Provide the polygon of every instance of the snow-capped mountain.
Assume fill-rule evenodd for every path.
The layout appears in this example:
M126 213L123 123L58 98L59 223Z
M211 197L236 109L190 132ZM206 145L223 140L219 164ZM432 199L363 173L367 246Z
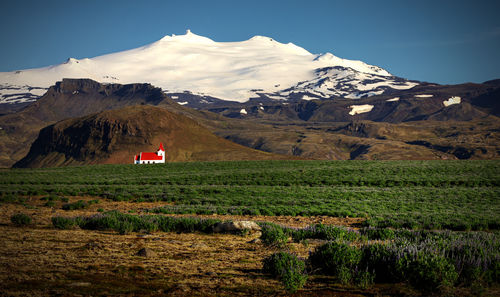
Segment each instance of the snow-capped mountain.
M65 78L88 78L104 83L148 83L161 88L167 93L189 92L231 101L246 102L251 98L264 96L273 99L285 99L294 98L305 99L343 97L354 99L383 93L389 89L410 89L419 83L393 76L384 69L361 62L339 58L330 53L322 54L313 54L302 48L291 43L283 44L268 37L256 36L248 40L239 42L216 42L208 38L194 34L188 30L185 35L167 36L154 43L135 49L81 60L70 58L62 64L39 68L0 73L0 103L17 103L33 101L40 97L48 87Z

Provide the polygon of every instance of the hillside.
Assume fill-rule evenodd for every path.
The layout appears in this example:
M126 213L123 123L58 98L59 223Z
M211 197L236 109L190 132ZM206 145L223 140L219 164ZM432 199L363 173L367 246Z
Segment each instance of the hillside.
M55 85L40 99L16 113L0 116L0 167L9 167L27 155L31 145L39 135L40 129L65 119L85 116L103 111L137 105L158 106L174 113L186 116L221 137L251 148L277 154L304 158L333 160L340 159L495 159L500 158L500 121L498 117L498 81L481 84L469 84L449 86L423 85L406 91L356 100L355 104L349 99L297 101L293 102L261 101L251 100L247 103L225 102L212 102L206 110L197 110L178 104L172 100L159 88L146 84L103 84L87 79L65 79ZM363 110L364 106L374 106L370 111Z
M294 122L277 122L272 124L272 128L264 126L256 126L252 128L235 127L231 129L218 129L216 134L240 144L261 150L281 154L287 154L309 159L322 160L422 160L445 159L500 159L500 121L496 118L488 118L483 120L465 121L416 121L396 124L380 122L366 121L312 123Z
M40 129L61 120L75 117L79 117L107 110L122 108L128 106L144 104L158 106L168 109L176 113L180 113L200 118L210 118L212 115L185 108L174 102L164 94L162 90L148 84L130 84L126 85L116 84L102 84L89 79L65 79L50 88L44 96L37 101L32 103L23 109L15 113L0 116L0 167L9 167L27 154L31 145L36 138Z
M215 101L210 104L197 105L197 107L233 118L247 119L252 118L275 121L336 122L345 122L361 120L396 123L412 121L432 120L443 121L451 120L460 121L467 121L500 115L500 83L493 81L480 84L468 84L450 85L422 84L408 90L392 91L387 94L368 97L354 100L345 98L331 98L331 100L300 100L285 102L280 102L271 100L257 99L241 104L230 102ZM192 94L178 94L178 101L184 100L192 102L196 102Z
M14 167L51 167L73 165L100 164L123 164L132 163L133 156L141 151L155 151L160 142L164 144L167 156L167 161L192 161L237 160L288 159L288 156L280 156L251 149L218 137L205 128L185 116L173 113L158 107L138 105L99 113L79 118L65 120L49 126L41 130L39 135L33 144L27 156L15 164Z

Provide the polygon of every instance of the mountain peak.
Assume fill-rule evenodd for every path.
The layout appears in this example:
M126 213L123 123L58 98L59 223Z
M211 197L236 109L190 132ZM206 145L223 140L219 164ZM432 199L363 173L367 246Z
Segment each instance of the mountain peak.
M175 41L179 42L200 43L214 43L214 41L209 38L193 33L190 29L187 29L185 34L183 35L177 35L173 34L171 35L167 35L160 39L160 41L164 41L168 42Z
M78 59L74 59L76 58L69 57L64 63L65 64L70 64L79 63Z

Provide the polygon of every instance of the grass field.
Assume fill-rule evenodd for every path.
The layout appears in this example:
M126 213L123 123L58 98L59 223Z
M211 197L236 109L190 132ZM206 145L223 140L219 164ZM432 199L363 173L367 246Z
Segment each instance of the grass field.
M0 193L2 201L22 201L24 197L45 195L102 197L117 201L166 201L165 206L151 208L152 213L210 214L315 216L319 215L366 218L365 225L380 227L402 227L414 229L489 230L500 230L500 161L267 161L244 161L240 162L209 162L175 163L145 166L123 165L113 165L40 169L6 169L0 171Z
M259 294L285 296L300 289L299 294L315 296L331 294L416 296L425 295L494 296L500 294L500 219L500 161L390 161L382 162L360 161L247 161L243 162L200 162L142 166L130 165L114 165L37 169L0 169L0 230L6 235L0 248L0 290L8 295L104 295L127 294L150 295L199 295L244 296ZM228 220L250 220L260 223L261 229L258 233L214 234L216 223ZM142 248L149 248L154 254L146 257L137 255Z

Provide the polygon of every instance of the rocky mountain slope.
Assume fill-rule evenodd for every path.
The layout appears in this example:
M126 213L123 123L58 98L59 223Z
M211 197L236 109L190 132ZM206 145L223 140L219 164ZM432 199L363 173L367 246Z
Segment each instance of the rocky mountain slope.
M277 155L256 150L237 144L219 137L186 116L170 112L163 108L144 105L138 105L103 112L83 117L65 120L49 126L42 129L26 157L17 162L13 167L49 167L73 165L102 164L123 164L132 163L134 155L142 151L155 151L161 141L166 149L167 161L202 161L235 160L286 159L291 157Z
M136 105L156 106L187 117L219 136L248 147L271 153L303 158L322 159L493 159L500 158L499 80L481 84L469 84L450 86L443 86L423 84L409 90L394 91L389 94L357 99L354 103L351 99L339 98L332 100L302 100L285 102L256 99L243 103L219 101L212 101L209 108L196 110L176 103L160 89L148 84L103 84L87 79L65 79L52 87L42 98L16 113L0 116L0 166L11 166L28 154L31 145L39 135L39 129L63 120ZM97 162L89 154L79 155L72 150L80 151L82 147L68 148L68 156L57 155L57 160L34 163L57 165L102 162L105 158L113 160L107 152L106 140L99 136L104 143L90 145L99 157ZM53 146L42 137L37 143L38 151L63 150ZM134 144L126 154L137 153L140 141ZM74 141L79 145L88 145L82 140L69 138L66 134L64 139ZM76 137L83 131L75 129ZM154 139L147 138L151 146ZM98 148L102 149L102 154L97 153ZM125 164L131 161L124 157ZM43 134L57 143L55 139Z
M472 84L450 85L445 86L432 84L422 84L409 90L393 91L385 95L380 95L354 100L343 98L337 98L333 100L301 100L293 102L280 102L254 99L242 104L226 102L214 102L198 107L200 108L234 118L252 118L272 120L285 120L315 122L342 122L360 120L367 120L396 123L402 122L424 120L433 120L444 121L448 120L465 121L487 117L491 115L500 116L500 81L493 81L480 84Z
M65 79L50 88L44 96L37 101L32 103L20 111L0 117L0 167L10 166L26 155L32 143L37 136L40 129L48 125L64 119L77 117L112 109L122 108L127 106L145 104L163 107L174 112L201 118L205 117L203 113L180 106L164 95L161 89L154 87L149 84L131 84L127 85L113 84L104 85L88 79Z

